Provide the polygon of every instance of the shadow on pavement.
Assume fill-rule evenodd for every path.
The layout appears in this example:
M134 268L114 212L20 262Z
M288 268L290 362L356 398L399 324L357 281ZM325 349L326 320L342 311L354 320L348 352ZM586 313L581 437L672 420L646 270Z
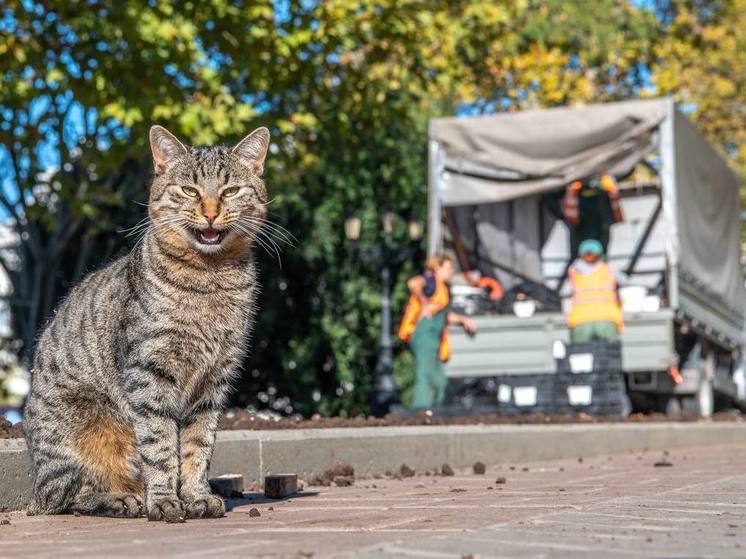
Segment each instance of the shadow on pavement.
M300 491L279 499L272 499L265 497L263 493L259 492L244 492L242 497L238 498L230 498L226 499L226 511L231 511L233 508L247 505L266 504L285 501L289 499L318 496L318 492L306 491Z

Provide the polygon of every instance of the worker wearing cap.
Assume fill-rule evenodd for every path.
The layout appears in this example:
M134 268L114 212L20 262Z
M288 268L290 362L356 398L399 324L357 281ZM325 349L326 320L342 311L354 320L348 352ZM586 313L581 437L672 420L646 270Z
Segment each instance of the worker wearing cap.
M622 311L617 292L617 283L613 270L603 259L603 247L600 241L593 239L587 239L580 243L578 251L579 257L569 269L569 278L572 291L572 306L568 316L568 326L571 331L571 342L576 343L596 340L613 342L618 340L623 327Z

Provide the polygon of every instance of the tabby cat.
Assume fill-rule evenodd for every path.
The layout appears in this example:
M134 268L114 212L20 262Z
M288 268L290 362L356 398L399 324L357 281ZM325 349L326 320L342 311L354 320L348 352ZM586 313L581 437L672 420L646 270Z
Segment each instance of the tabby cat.
M260 229L266 217L267 192L261 176L269 142L269 130L260 127L234 147L186 147L163 127L153 126L149 136L156 171L149 194L148 221L141 239L128 255L83 279L67 296L40 337L33 364L32 387L24 411L24 427L30 453L34 498L30 514L77 513L134 518L145 513L150 520L180 521L184 518L223 517L225 503L210 491L207 478L218 423L236 371L244 353L253 319L257 282L251 247L260 240Z

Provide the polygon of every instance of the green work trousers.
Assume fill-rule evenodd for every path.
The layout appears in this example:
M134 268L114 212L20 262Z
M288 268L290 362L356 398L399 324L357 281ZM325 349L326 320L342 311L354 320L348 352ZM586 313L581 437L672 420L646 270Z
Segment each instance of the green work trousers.
M589 322L581 324L571 329L570 336L572 343L580 343L594 341L600 341L615 342L619 341L620 336L616 323L609 321L599 321L595 322Z
M412 405L414 409L428 409L442 404L445 396L447 381L439 354L442 331L445 326L446 312L443 311L430 318L420 318L410 341L410 347L415 357L415 385Z

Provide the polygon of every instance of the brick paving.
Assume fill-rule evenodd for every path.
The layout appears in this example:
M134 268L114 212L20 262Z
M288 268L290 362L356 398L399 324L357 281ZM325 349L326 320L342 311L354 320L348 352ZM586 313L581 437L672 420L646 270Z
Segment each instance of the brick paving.
M189 557L365 557L440 558L469 556L503 558L641 558L746 557L746 442L737 446L714 446L673 451L670 455L651 451L590 458L488 467L485 476L459 470L454 477L419 475L411 478L358 480L353 487L312 487L297 496L281 501L267 501L259 494L247 494L223 520L192 520L176 526L139 520L104 519L68 516L30 518L20 512L0 514L11 525L0 525L0 558ZM248 515L252 506L260 510L260 518ZM654 467L661 460L674 464L670 467ZM507 478L505 484L494 483L499 476Z

